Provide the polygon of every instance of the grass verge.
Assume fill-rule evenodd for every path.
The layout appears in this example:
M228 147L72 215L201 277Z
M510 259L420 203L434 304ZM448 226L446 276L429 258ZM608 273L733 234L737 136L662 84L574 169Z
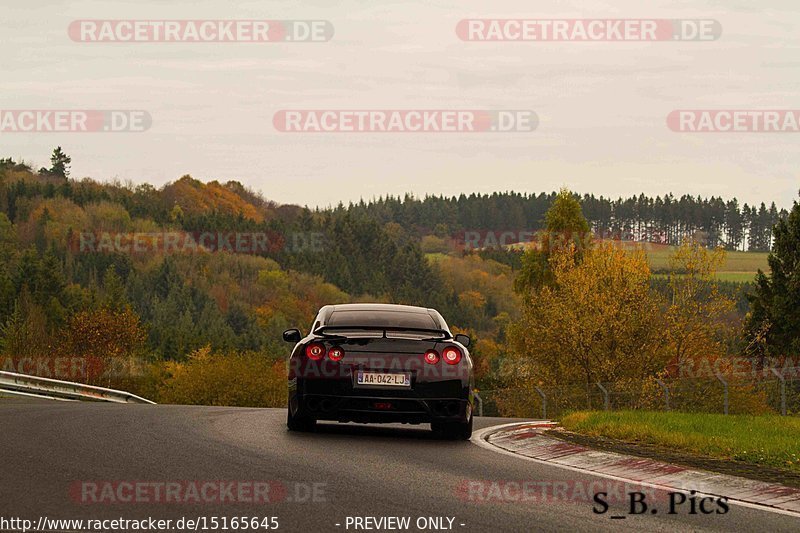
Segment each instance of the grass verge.
M622 411L618 412L579 412L568 415L561 420L562 426L567 430L594 437L602 437L635 443L654 445L685 453L719 459L728 459L755 465L762 465L800 473L800 418L769 415L760 416L638 411Z

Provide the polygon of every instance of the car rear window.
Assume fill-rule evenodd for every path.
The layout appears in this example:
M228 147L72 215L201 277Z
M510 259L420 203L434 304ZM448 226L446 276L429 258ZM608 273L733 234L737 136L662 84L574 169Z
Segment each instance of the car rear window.
M429 329L441 329L430 314L401 311L344 310L337 310L332 312L326 325L339 327L346 326L372 326Z

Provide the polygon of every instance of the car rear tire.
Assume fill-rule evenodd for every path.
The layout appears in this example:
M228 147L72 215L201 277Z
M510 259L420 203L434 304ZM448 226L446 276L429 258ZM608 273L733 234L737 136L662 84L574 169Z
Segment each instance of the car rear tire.
M473 418L471 415L468 422L434 422L430 424L433 431L438 437L450 440L470 440L473 430Z
M316 426L316 420L312 418L293 416L290 408L287 411L287 427L289 431L302 432L310 432L314 430Z

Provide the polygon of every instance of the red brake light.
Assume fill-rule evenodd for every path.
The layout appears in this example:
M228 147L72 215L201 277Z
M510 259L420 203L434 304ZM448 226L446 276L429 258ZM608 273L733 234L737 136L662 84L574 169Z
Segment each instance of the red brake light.
M454 347L448 347L443 350L442 356L445 362L452 365L456 364L461 361L462 356L461 351Z
M307 345L305 351L306 355L309 359L316 360L321 360L325 353L325 349L323 345L319 343L312 343Z
M438 363L439 359L439 354L434 350L428 350L425 354L424 356L426 363L430 364L434 364Z
M331 347L328 352L328 358L334 361L340 361L344 356L344 350L340 347Z

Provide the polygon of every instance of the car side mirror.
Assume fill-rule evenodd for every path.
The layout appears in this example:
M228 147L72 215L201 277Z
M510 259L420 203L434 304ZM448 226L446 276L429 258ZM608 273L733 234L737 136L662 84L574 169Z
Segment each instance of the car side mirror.
M290 329L283 332L283 341L289 342L296 343L300 341L302 337L300 331L297 329Z
M464 334L457 334L455 337L455 341L458 342L467 348L470 344L471 340L469 336Z

